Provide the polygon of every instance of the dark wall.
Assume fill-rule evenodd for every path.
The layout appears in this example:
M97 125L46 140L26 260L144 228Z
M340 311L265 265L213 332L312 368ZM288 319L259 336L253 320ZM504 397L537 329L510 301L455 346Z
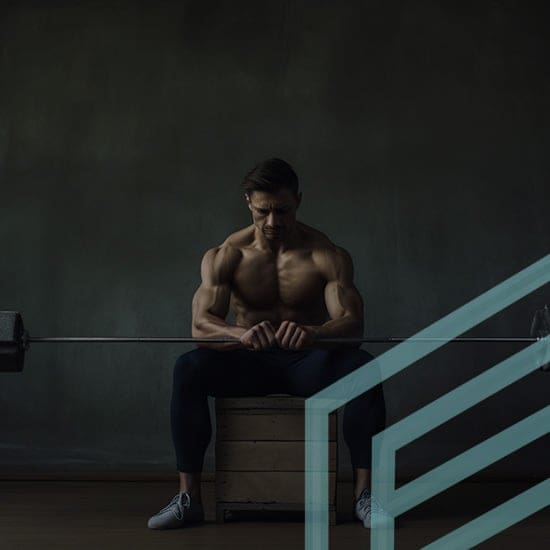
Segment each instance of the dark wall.
M239 185L243 175L260 159L280 155L296 167L304 193L298 219L321 230L354 256L356 283L365 300L367 333L381 335L411 335L549 253L550 244L548 10L543 4L515 2L274 2L202 1L178 2L4 2L1 21L0 234L3 249L0 276L0 309L19 310L33 335L190 335L191 298L199 283L199 265L203 252L251 221ZM33 345L23 374L0 376L0 464L3 469L175 469L168 415L173 363L190 345ZM397 453L398 475L418 474L549 404L550 374L536 371ZM496 346L448 345L384 383L389 425L522 348L518 344ZM546 285L472 330L469 335L527 335L533 310L550 301ZM537 441L486 469L480 475L526 477L548 474L548 438ZM347 449L341 444L342 471L350 471ZM213 469L212 445L206 457L205 472ZM376 355L388 347L364 346Z

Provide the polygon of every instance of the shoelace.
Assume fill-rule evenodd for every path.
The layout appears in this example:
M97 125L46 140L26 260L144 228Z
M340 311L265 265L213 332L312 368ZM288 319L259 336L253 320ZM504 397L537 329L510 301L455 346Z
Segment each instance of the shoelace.
M363 510L367 513L369 513L371 509L371 505L372 499L370 493L365 492L364 491L357 502L358 507L362 510Z
M173 498L167 506L160 510L159 514L168 510L171 509L178 520L183 519L184 509L190 506L189 498L187 494L183 493L180 493L173 497ZM181 502L185 497L185 503Z
M372 514L370 513L378 514L389 517L389 515L382 507L372 495L365 490L361 495L357 502L358 507L367 514Z

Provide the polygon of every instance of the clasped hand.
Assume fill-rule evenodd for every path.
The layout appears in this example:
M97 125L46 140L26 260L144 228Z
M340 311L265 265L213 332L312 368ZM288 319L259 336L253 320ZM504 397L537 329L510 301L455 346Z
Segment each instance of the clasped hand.
M285 320L281 324L276 332L270 321L263 321L255 325L246 331L240 338L241 343L248 349L252 349L257 351L276 346L284 349L299 350L306 348L312 345L316 335L316 331L313 327L300 325L293 321Z

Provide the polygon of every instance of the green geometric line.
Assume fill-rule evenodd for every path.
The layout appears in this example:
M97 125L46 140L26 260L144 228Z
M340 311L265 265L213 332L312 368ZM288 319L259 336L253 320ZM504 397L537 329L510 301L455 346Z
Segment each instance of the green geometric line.
M547 479L503 503L457 529L424 547L424 550L461 550L475 546L542 509L550 504L550 479Z
M491 464L505 457L536 439L547 434L550 423L550 406L547 406L498 433L404 485L394 492L394 496L388 504L388 508L394 517L404 512L452 486Z
M305 541L306 550L328 550L328 514L326 510L328 503L328 432L323 429L324 423L310 418L322 414L328 414L357 396L404 369L417 360L445 344L426 342L422 343L405 341L314 395L306 400L305 439L305 506L306 510ZM548 255L413 336L413 338L454 338L533 291L550 281L550 255ZM395 459L394 453L379 461L373 451L373 478L377 477L377 486L394 485ZM385 540L383 546L370 544L373 549L393 548L393 524L390 529L380 529L375 526L371 531L371 542L377 536ZM319 441L322 437L326 438L325 442ZM373 496L377 497L373 487Z

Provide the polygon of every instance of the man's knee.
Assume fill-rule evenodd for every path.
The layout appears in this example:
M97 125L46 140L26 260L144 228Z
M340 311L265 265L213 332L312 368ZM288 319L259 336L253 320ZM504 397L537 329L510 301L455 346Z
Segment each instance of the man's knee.
M337 360L350 365L354 368L356 368L370 362L374 359L374 356L365 350L358 348L341 348L337 350L336 356Z

